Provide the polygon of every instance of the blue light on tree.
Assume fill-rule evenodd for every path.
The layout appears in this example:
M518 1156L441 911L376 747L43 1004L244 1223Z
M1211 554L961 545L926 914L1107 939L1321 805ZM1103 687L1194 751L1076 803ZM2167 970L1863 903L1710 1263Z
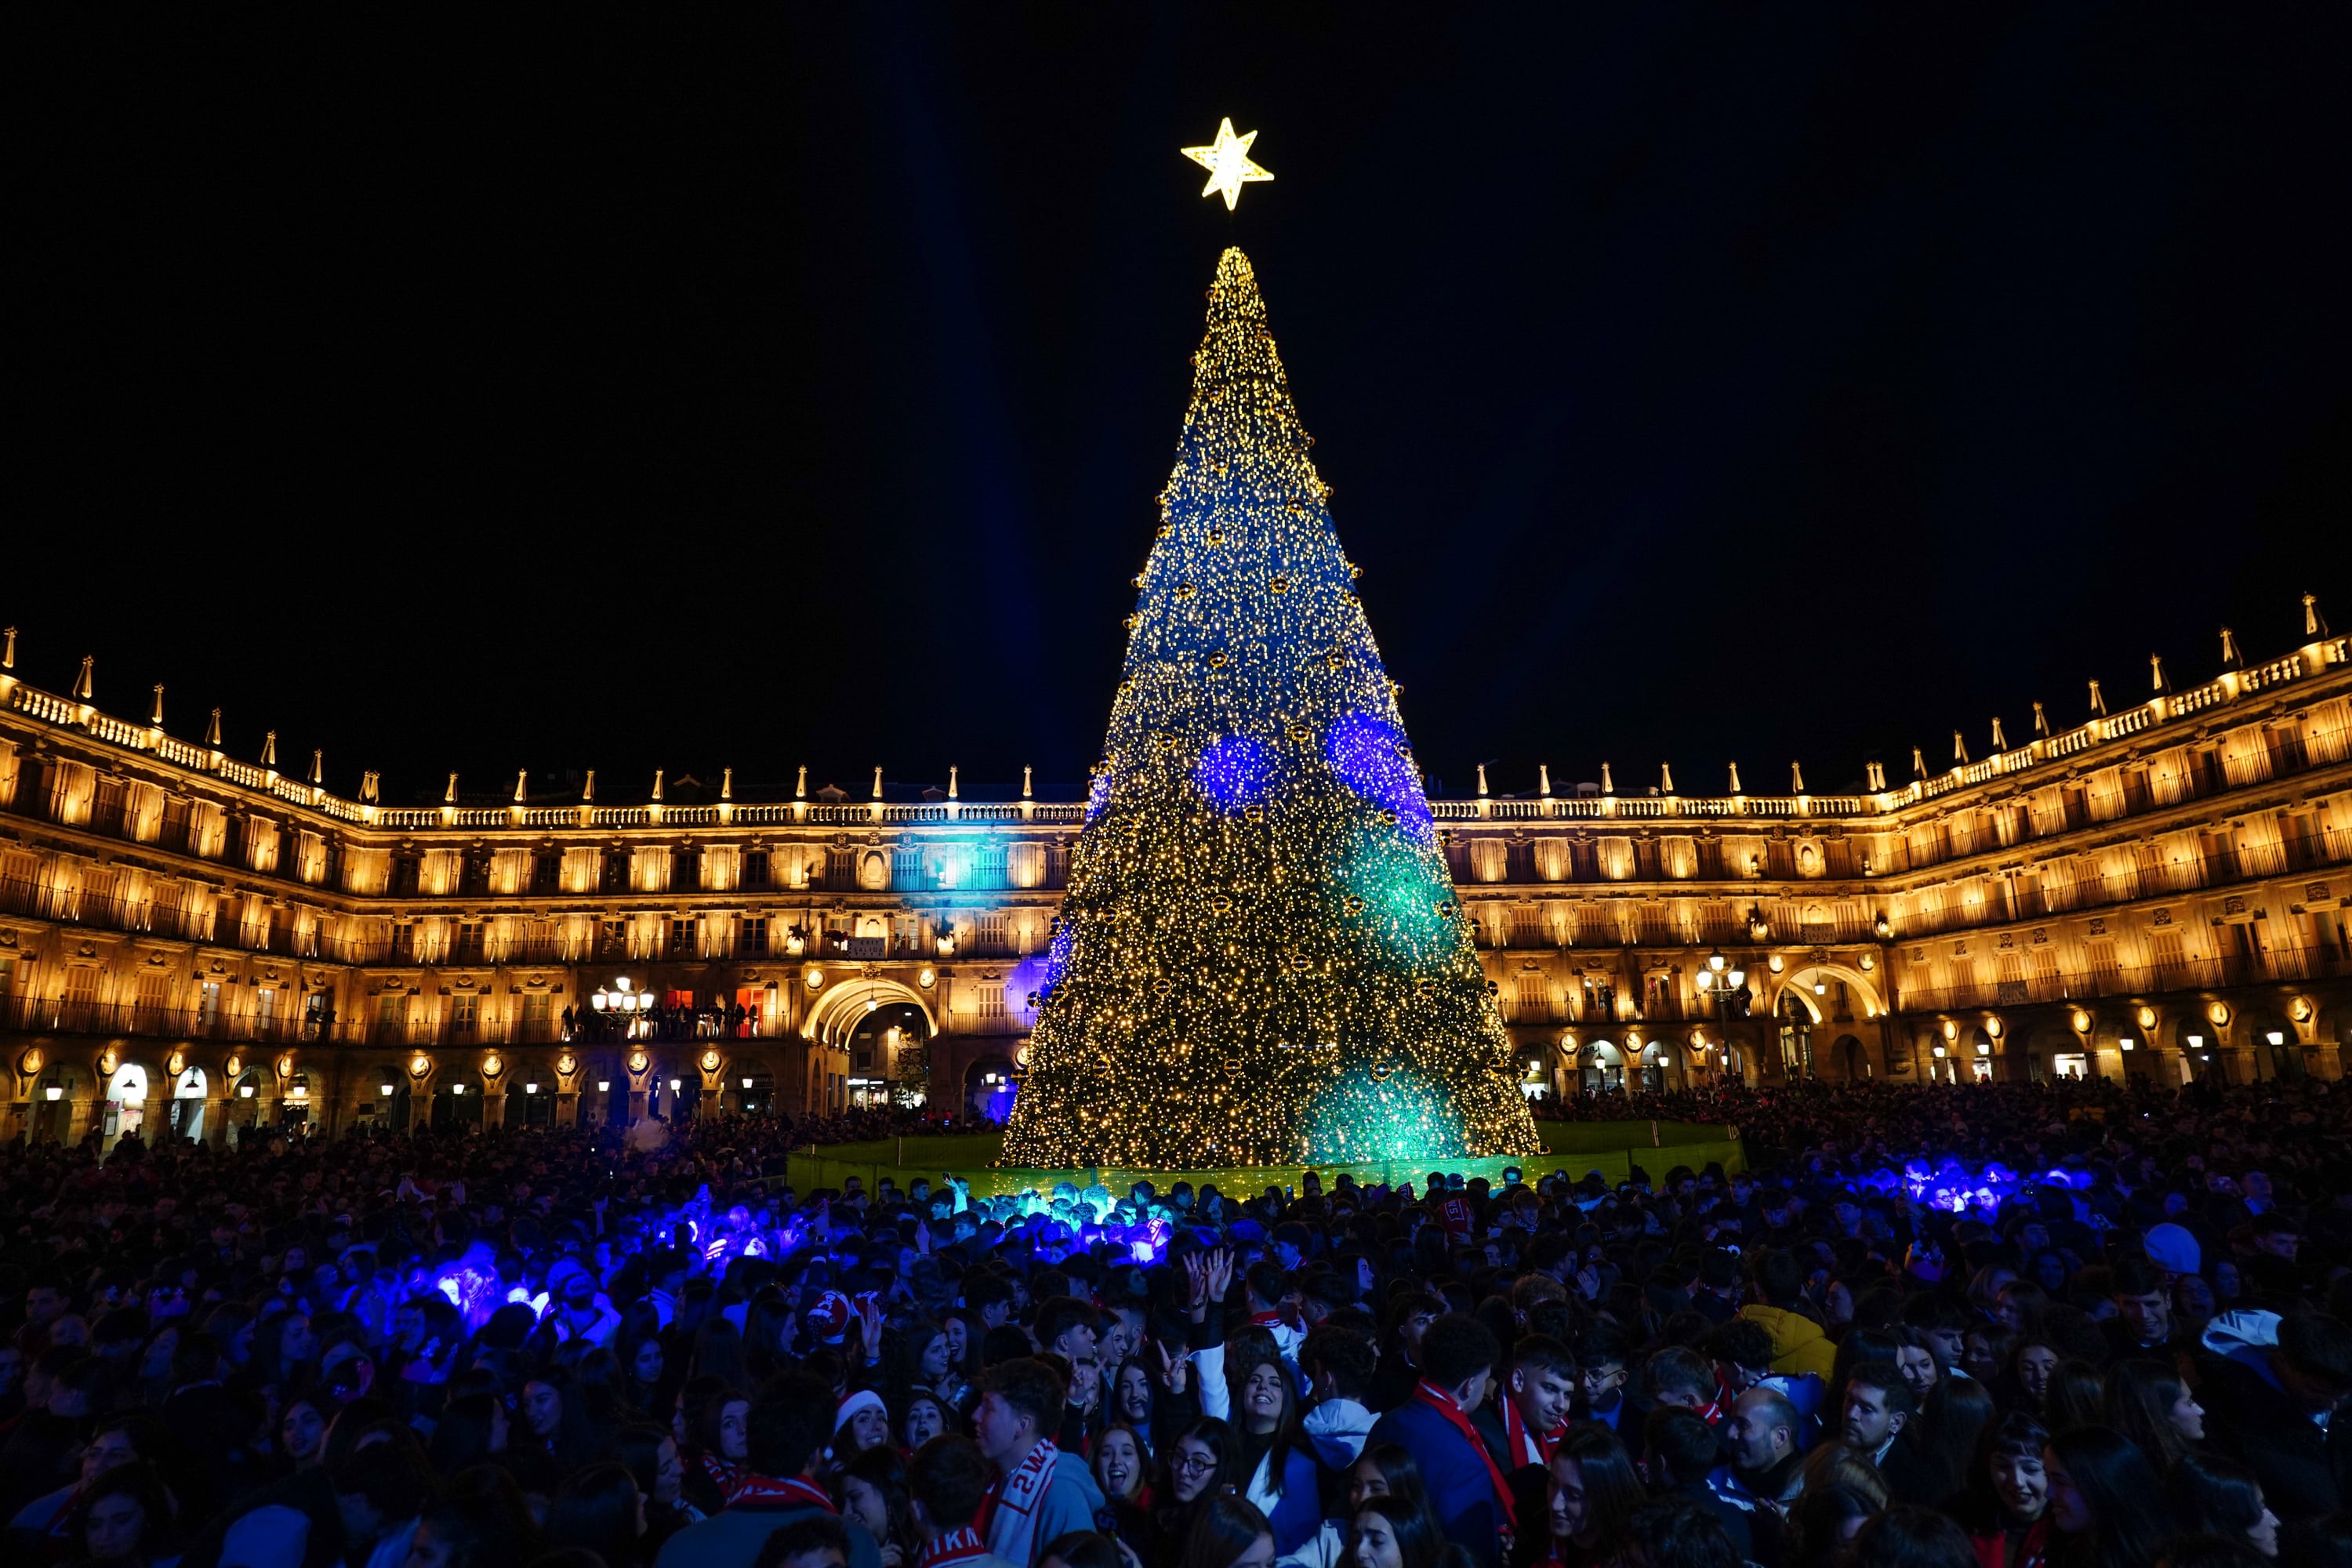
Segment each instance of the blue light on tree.
M1274 761L1267 747L1246 733L1227 734L1202 749L1194 771L1195 780L1202 793L1227 811L1238 810L1261 799L1273 781Z

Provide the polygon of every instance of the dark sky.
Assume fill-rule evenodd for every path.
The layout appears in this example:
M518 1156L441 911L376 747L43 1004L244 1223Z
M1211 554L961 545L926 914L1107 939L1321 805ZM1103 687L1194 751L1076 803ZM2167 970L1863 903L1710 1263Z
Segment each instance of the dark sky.
M231 35L178 15L16 41L9 199L11 435L0 616L24 628L19 674L59 689L94 652L104 707L134 715L163 679L177 734L224 706L233 751L324 749L338 789L381 767L389 796L594 765L606 799L639 798L653 769L902 781L1078 780L1096 753L1219 247L1248 247L1419 755L1456 793L1492 757L1497 791L1597 775L1717 789L1728 757L1766 790L1801 756L1817 790L1858 780L1864 756L1947 762L1955 724L1980 752L1994 712L2021 735L2033 698L2075 722L2091 677L2137 700L2157 650L2182 685L2212 672L2221 622L2264 655L2296 641L2303 591L2352 623L2348 10L2326 5L1341 6L772 5L768 30L695 31L674 16L593 33L361 9ZM1275 173L1230 218L1177 153L1228 114Z

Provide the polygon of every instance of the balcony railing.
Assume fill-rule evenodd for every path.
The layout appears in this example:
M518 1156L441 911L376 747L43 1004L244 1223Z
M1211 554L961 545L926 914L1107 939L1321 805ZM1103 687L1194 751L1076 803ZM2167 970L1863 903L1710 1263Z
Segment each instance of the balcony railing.
M1907 1014L2146 994L2179 991L2352 976L2352 952L2321 946L2284 946L2252 954L2238 953L2012 980L1991 980L1941 987L1905 986L1898 994L1898 1011Z
M15 1032L153 1037L250 1043L293 1043L314 1040L331 1034L332 1016L322 1020L304 1013L266 1017L238 1014L226 1009L178 1008L157 1005L20 995L0 998L0 1026Z

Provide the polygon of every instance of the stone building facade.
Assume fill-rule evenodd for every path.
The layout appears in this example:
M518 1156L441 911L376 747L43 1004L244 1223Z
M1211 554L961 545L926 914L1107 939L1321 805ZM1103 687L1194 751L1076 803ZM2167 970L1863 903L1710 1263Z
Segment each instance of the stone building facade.
M67 1139L169 1129L215 1139L251 1126L600 1120L750 1105L803 1112L924 1093L935 1106L1001 1106L1011 1092L1082 805L961 799L953 783L910 800L800 786L789 799L737 799L731 782L660 781L640 804L595 799L593 777L555 800L526 776L498 804L449 789L441 805L394 806L329 794L319 763L281 771L273 741L256 763L165 732L160 689L147 724L100 710L89 665L64 696L16 678L13 632L0 658L0 1050L11 1088L2 1133ZM1431 802L1532 1095L1685 1083L1729 1073L1751 1081L2142 1076L2164 1082L2338 1077L2352 1028L2352 650L2306 600L2302 646L2251 665L2228 642L2215 679L2175 691L2157 666L2145 700L2109 708L2095 685L2087 721L1990 745L1892 784L1875 763L1862 794L1812 795L1795 766L1781 794L1682 795L1665 769L1654 785L1593 784Z

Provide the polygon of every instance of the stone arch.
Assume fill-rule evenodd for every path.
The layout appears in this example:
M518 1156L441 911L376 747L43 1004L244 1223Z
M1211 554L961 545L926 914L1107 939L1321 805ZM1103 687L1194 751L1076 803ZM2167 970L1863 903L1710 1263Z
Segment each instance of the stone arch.
M1792 965L1784 975L1768 976L1769 983L1768 998L1776 1015L1782 992L1796 990L1814 1016L1816 1024L1827 1022L1826 995L1817 997L1811 988L1817 976L1826 982L1844 982L1853 999L1860 1004L1861 1019L1875 1018L1888 1011L1875 976L1852 964L1832 959Z
M935 1037L940 1031L939 1018L929 1001L917 990L899 981L883 976L856 976L835 981L818 994L802 1027L803 1037L834 1048L845 1048L863 1015L886 1005L912 1005L923 1014L928 1033Z
M2303 1045L2299 1031L2282 1008L2263 1005L2248 1008L2237 1021L2245 1031L2257 1078L2295 1079L2304 1077Z
M1853 1034L1845 1033L1838 1036L1830 1047L1829 1059L1836 1065L1842 1077L1848 1082L1859 1082L1874 1075L1861 1039Z

